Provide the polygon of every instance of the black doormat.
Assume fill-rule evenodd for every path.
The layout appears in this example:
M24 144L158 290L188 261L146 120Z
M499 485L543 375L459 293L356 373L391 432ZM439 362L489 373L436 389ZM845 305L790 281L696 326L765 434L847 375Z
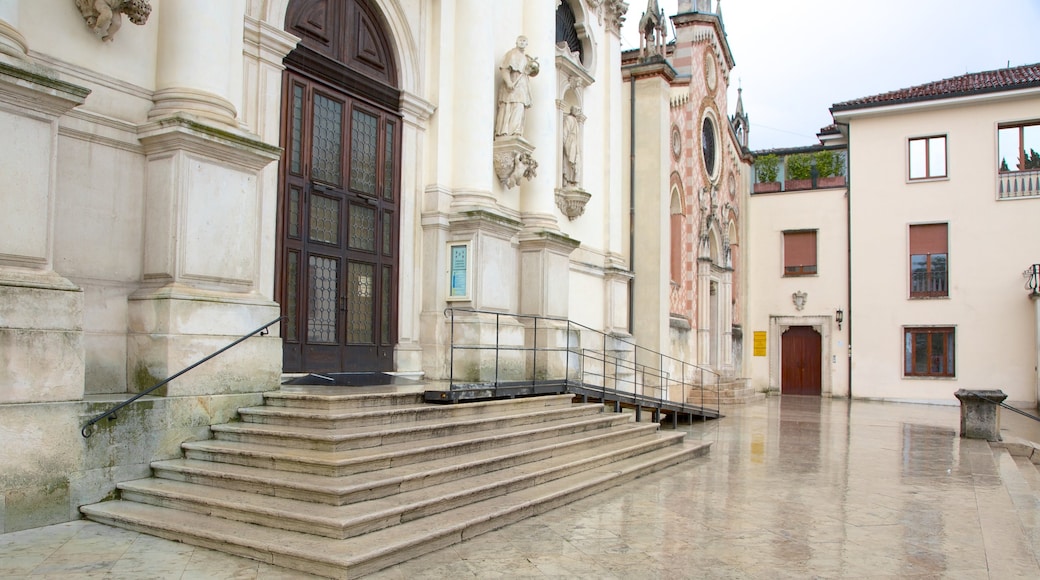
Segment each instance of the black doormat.
M418 381L382 372L348 372L346 373L313 373L284 382L283 385L335 386L350 386L354 387L367 386L396 385L415 385L422 384Z

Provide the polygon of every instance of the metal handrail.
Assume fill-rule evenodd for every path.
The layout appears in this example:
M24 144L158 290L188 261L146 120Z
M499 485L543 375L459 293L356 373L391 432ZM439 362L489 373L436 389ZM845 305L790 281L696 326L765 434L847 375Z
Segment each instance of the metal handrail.
M182 375L219 355L255 335L266 336L269 327L285 319L285 316L281 316L241 337L217 351L211 354L169 377L163 380L144 391L137 394L107 411L96 416L86 423L81 430L81 434L84 438L88 438L96 432L95 424L106 417L113 421L117 418L116 413L123 408L163 386Z
M700 410L705 409L705 392L710 385L715 387L715 410L721 409L721 374L712 369L647 349L632 342L603 332L562 317L507 313L466 308L447 307L444 311L445 318L450 318L449 383L455 385L455 350L494 350L494 385L502 385L500 377L501 352L506 351L531 352L533 357L530 381L533 386L538 380L538 352L564 352L570 361L574 355L580 376L572 380L570 363L565 363L563 381L566 385L591 386L584 383L587 376L600 376L604 393L608 379L613 381L616 389L620 383L631 383L632 391L618 391L649 400L659 401L683 408L695 405L688 402L687 388L694 386L700 389ZM455 313L483 314L495 316L495 344L455 344ZM501 316L533 321L532 346L501 344ZM566 347L538 347L539 321L551 321L565 325ZM584 330L602 340L604 351L600 352L571 343L571 335L574 330ZM631 346L632 360L616 356L606 352L608 341ZM665 398L664 393L674 386L682 388L680 401ZM602 376L586 368L589 362L603 367ZM655 390L656 396L646 395L646 388ZM613 366L613 377L608 377L607 366ZM633 376L624 380L619 371ZM666 370L666 363L673 371ZM646 362L648 355L651 363Z
M990 402L999 404L1000 407L1007 409L1021 415L1025 416L1034 420L1040 422L1040 417L1033 415L1022 410L1014 407L1002 401L998 402L997 401L993 401L985 397L980 397Z

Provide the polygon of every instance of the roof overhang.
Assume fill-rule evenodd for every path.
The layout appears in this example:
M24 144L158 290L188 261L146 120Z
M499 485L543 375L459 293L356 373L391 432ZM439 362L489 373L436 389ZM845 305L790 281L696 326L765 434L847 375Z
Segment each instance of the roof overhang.
M914 100L907 100L890 104L874 103L849 107L831 107L830 111L833 119L839 123L846 123L852 120L871 117L899 114L910 112L967 106L1005 100L1015 100L1033 98L1040 98L1040 85L1026 88L987 92L960 96L942 97L937 98L933 97Z

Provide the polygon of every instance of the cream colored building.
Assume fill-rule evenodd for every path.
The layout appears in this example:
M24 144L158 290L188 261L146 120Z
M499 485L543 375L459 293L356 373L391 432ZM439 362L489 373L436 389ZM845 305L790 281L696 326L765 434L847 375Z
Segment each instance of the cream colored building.
M848 148L848 188L754 194L750 203L753 265L751 288L780 288L770 298L757 293L752 301L751 327L765 334L766 352L751 363L754 386L787 392L782 380L785 356L778 337L790 324L811 326L822 338L822 394L891 400L955 403L954 393L960 389L1002 389L1010 401L1033 407L1037 404L1037 316L1026 272L1040 260L1032 234L1040 215L1040 86L1040 64L964 75L963 76L837 104L830 108L838 129L822 133L824 147L833 142ZM815 232L815 273L784 272L786 233ZM844 326L838 331L836 310L843 309ZM793 296L803 293L801 310Z

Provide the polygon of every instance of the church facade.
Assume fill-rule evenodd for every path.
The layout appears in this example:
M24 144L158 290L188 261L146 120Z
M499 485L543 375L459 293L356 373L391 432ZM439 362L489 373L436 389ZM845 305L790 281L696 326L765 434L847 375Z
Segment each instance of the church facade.
M740 183L746 169L741 140L727 116L726 89L733 60L711 2L681 2L670 61L647 78L622 62L619 30L629 6L620 0L452 0L132 0L5 0L0 3L0 125L5 131L0 208L0 430L7 447L0 461L0 533L78 518L77 506L102 500L121 481L148 476L150 460L178 456L180 441L207 437L209 424L225 422L278 386L284 372L386 371L438 380L450 375L448 308L458 308L456 328L480 337L494 318L522 328L516 313L568 320L737 377L742 302ZM81 437L86 420L261 327L267 330L185 374ZM629 167L629 78L640 100L633 147L640 151L635 174ZM631 229L630 177L638 184L636 228Z

